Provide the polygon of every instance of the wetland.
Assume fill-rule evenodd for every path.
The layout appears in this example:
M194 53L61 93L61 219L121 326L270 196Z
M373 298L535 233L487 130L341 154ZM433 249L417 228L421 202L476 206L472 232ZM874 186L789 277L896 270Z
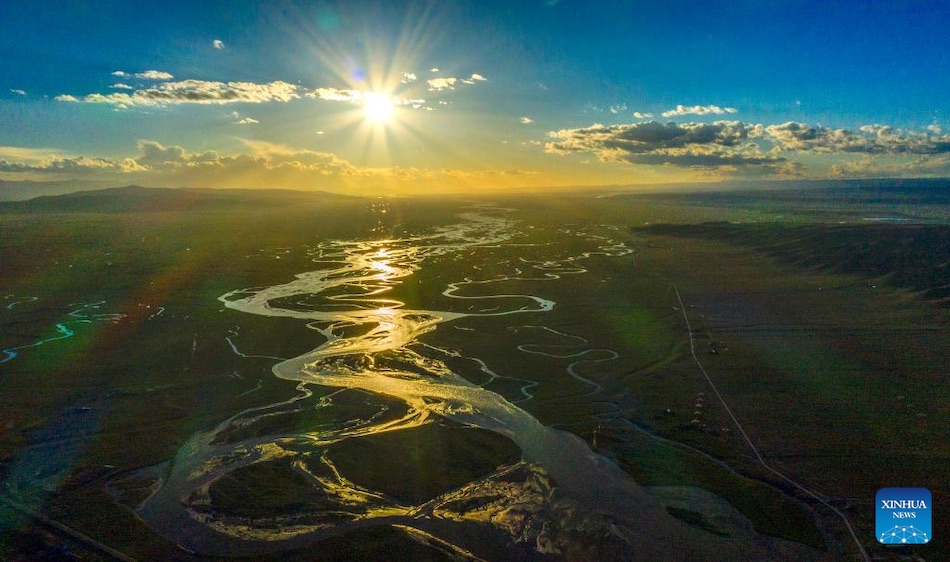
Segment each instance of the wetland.
M573 193L475 198L355 198L287 192L271 199L260 193L124 189L14 204L0 208L2 435L0 450L4 520L0 541L4 557L64 550L89 559L123 556L139 559L606 559L862 559L871 555L898 556L873 541L873 497L878 488L897 485L928 487L938 508L947 504L949 418L945 203L848 186L824 191L662 195ZM913 551L926 559L939 559L939 543ZM898 216L898 222L863 219Z

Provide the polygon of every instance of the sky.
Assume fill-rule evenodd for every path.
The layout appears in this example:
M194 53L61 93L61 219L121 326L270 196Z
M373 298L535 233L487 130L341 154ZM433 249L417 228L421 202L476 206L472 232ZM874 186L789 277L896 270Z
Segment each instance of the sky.
M216 1L45 0L0 3L0 180L176 187L291 188L358 194L429 193L551 187L878 177L950 177L950 2L921 0L596 2L575 0L393 2Z

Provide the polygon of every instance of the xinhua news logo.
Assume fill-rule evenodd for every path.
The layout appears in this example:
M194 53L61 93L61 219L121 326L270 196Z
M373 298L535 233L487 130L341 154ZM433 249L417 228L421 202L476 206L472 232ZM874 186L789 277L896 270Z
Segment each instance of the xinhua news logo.
M876 497L876 539L880 544L894 545L928 544L932 539L932 496L930 491L924 488L883 488L878 491Z

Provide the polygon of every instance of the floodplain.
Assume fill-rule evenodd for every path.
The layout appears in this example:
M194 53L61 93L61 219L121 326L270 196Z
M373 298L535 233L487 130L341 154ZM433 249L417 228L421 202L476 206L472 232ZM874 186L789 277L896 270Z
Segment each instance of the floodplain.
M895 551L874 543L874 494L879 487L927 487L940 514L950 509L950 332L948 326L950 218L940 190L898 184L651 195L602 191L516 196L366 199L315 193L123 189L4 204L0 210L0 400L1 556L53 558L63 551L81 559L486 559L771 559L846 560L913 555L934 561L948 556L946 519L935 518L934 543Z

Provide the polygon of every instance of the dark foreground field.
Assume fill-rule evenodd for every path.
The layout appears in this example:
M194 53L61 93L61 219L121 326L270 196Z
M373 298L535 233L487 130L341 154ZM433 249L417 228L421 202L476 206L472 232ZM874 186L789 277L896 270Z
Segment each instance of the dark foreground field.
M861 560L861 547L874 556L916 555L927 560L949 559L950 463L950 336L947 312L950 250L945 201L913 189L846 186L828 191L650 196L559 195L496 199L522 234L515 245L476 249L464 260L435 259L385 294L413 308L445 309L453 305L442 293L450 282L513 276L491 286L492 294L532 294L556 302L553 312L495 318L470 316L421 337L428 346L458 352L451 369L511 401L544 424L575 433L662 499L668 514L718 541L738 541L731 519L744 518L757 533L805 545L819 559ZM471 200L369 200L324 195L128 190L3 206L0 216L0 400L0 558L110 559L108 548L137 559L193 559L147 526L131 511L160 482L131 476L172 459L195 432L205 431L243 410L287 400L297 385L271 375L274 360L302 354L321 343L295 319L239 315L216 299L234 289L279 284L314 266L301 247L327 239L391 239L454 223ZM355 482L412 505L520 460L517 446L496 434L447 422L331 446L325 454ZM210 487L212 507L250 519L319 510L323 500L287 460L240 468ZM378 525L324 540L311 548L273 546L272 559L449 559L446 548L398 526ZM901 551L885 550L874 543L873 498L881 487L927 487L935 496L934 543ZM320 407L284 412L223 437L236 441L275 431L303 433L372 406L397 416L400 405L352 391L331 420ZM577 261L587 273L549 281L511 274L526 263L576 256L588 250L589 235L612 237L634 251L621 257L593 255ZM738 510L742 517L704 509L695 488L711 492ZM501 377L492 379L467 357L479 359ZM486 546L486 552L512 553L502 544ZM536 381L525 401L522 382ZM472 285L466 295L489 290Z

